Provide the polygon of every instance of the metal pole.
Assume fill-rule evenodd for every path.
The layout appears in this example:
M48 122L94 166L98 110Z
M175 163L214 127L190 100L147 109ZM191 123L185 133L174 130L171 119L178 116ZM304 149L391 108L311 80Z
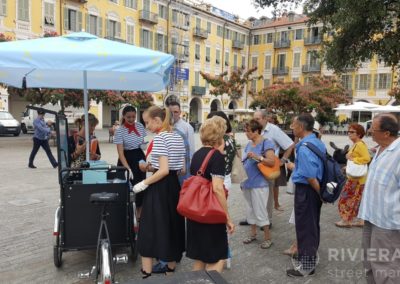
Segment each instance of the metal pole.
M83 76L84 82L83 80L84 86L84 105L85 125L85 133L86 153L86 161L88 162L90 158L89 153L90 147L89 134L89 130L88 111L88 99L87 80L87 70L83 71Z

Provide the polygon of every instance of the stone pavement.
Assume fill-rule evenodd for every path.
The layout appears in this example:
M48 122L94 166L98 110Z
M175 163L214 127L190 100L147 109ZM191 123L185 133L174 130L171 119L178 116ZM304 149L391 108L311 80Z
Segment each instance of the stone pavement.
M27 162L32 146L31 135L22 135L18 137L0 137L0 267L1 283L91 283L77 279L77 272L91 268L95 261L95 253L91 251L67 252L63 254L63 265L58 270L53 264L53 238L52 234L55 210L59 199L59 188L56 170L52 168L43 150L40 150L35 160L36 169L28 169ZM232 269L223 272L223 277L230 283L365 283L360 251L362 228L345 229L337 229L333 223L338 220L337 205L324 205L322 209L321 226L320 262L315 276L299 280L286 277L285 270L292 267L290 258L281 254L294 241L294 226L288 223L293 205L293 196L286 193L283 187L280 194L280 201L285 210L282 212L274 211L272 234L273 246L266 251L259 248L260 241L247 245L242 245L242 240L247 236L249 228L238 226L230 241L233 256ZM244 199L236 184L230 192L228 208L236 224L244 217ZM134 263L117 265L116 281L122 282L131 279L140 279L140 262ZM116 164L117 156L116 147L108 142L108 131L102 130L97 132L101 145L102 159ZM347 136L333 136L325 135L323 141L335 141L340 147L347 143ZM176 272L191 271L191 260L184 257ZM246 141L245 134L237 134L238 141L243 145ZM199 137L196 133L196 144L200 145ZM367 143L372 145L370 138L366 138ZM166 276L153 276L161 279ZM55 155L55 147L51 147Z

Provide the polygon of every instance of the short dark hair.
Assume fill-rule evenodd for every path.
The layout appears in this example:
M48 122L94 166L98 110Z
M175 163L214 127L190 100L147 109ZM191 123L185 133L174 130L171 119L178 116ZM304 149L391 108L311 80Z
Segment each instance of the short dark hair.
M169 107L172 106L178 106L180 110L181 108L180 103L176 101L171 101L173 102L169 102L167 106Z
M315 121L311 114L307 113L303 113L297 116L297 121L301 123L306 131L313 131L313 129Z
M263 129L263 126L257 121L254 119L249 120L251 121L246 122L245 126L245 130L249 130L248 129L253 132L257 131L260 135Z
M212 111L207 115L207 119L216 116L222 117L225 120L227 128L226 131L226 133L228 133L232 132L232 127L230 123L229 119L226 114L222 111Z
M129 112L135 112L135 113L137 112L135 107L130 105L128 105L124 107L122 113L124 115Z
M376 117L379 119L380 129L385 131L389 131L390 132L390 136L396 137L398 136L399 128L399 124L397 119L394 115L386 113L382 114L380 114Z
M44 115L45 113L45 111L41 109L37 110L37 113L40 115Z

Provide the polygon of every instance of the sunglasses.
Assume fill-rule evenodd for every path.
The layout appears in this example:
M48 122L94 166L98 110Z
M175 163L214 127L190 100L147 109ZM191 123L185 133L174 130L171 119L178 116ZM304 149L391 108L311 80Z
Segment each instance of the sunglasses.
M356 133L356 131L348 131L347 134L352 134Z

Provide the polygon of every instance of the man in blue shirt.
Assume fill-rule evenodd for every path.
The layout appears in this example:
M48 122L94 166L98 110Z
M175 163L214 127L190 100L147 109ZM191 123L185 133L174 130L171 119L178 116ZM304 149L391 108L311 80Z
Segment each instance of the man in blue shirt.
M44 116L45 112L42 110L38 110L38 114L37 118L33 122L34 129L33 144L33 148L30 154L28 168L36 168L33 163L35 157L40 147L41 146L45 151L54 169L59 165L52 154L48 141L48 139L51 133L51 130L44 120Z
M293 269L287 270L287 275L294 277L301 277L314 274L314 270L317 263L317 255L320 239L320 214L322 202L319 195L320 187L319 181L322 179L323 171L323 163L314 153L303 144L307 142L316 146L322 153L326 153L326 147L316 136L313 132L314 118L309 114L302 114L293 119L291 127L293 134L301 140L296 146L296 156L295 163L287 163L288 169L293 169L292 180L296 187L294 204L295 210L295 220L298 251L298 265Z

